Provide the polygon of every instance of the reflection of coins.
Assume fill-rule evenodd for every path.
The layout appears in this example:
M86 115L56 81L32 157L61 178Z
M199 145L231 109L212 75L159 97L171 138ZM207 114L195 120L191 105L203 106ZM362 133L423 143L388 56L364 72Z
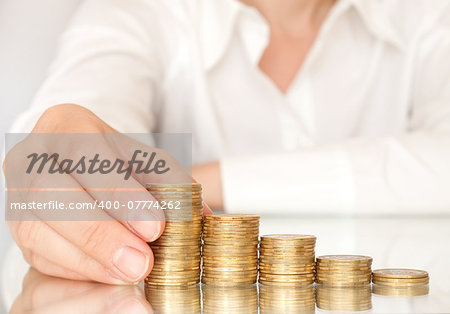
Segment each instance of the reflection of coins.
M149 244L152 249L154 256L154 266L152 271L145 281L148 285L155 285L162 286L166 285L173 286L179 286L194 285L198 283L200 278L201 244L203 205L201 194L201 185L197 183L190 184L150 184L146 187L160 203L166 205L164 211L166 219L166 224L164 232L160 238Z
M259 288L259 295L260 313L315 313L315 303L314 286L312 285L299 287L297 286L288 287L284 286L260 285Z
M258 313L258 302L257 289L256 285L241 285L243 286L229 287L218 287L204 286L202 287L203 293L203 309L204 313L228 313L232 314L239 313L245 314L250 313Z
M316 285L316 303L318 307L323 310L336 311L364 311L372 308L371 291L370 285L359 286L355 287L334 287L322 285Z
M374 270L372 282L376 284L385 286L400 287L411 287L425 285L429 284L429 276L427 272L422 270L391 268L393 269L382 269Z
M328 255L324 256L317 257L316 270L316 282L320 284L339 287L365 285L370 284L372 275L371 268L372 258L368 256L358 255Z
M238 215L224 214L206 216L204 220L203 233L203 247L202 251L203 261L202 283L219 286L234 286L255 283L257 277L258 257L259 216L253 215Z
M284 234L272 234L261 236L260 251L259 249L260 261L259 267L260 271L259 282L266 285L284 285L288 286L299 285L308 285L314 282L315 258L315 245L316 237L312 235Z
M145 287L145 292L146 298L151 305L153 310L157 313L201 313L201 298L200 287L197 285L189 287L152 286L147 284Z
M427 295L429 292L429 285L412 286L406 287L404 286L396 287L374 284L372 287L372 293L385 296L392 296L407 297Z

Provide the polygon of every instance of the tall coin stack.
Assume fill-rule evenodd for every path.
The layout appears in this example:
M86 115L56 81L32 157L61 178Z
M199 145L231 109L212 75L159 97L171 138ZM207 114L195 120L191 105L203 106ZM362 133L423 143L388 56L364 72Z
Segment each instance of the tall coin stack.
M257 275L259 224L260 217L256 215L221 214L205 216L203 231L203 265L202 282L205 284L225 286L234 286L239 285L252 284L256 282Z
M422 270L406 269L397 269L394 268L390 269L379 269L373 271L373 283L380 285L394 287L411 287L427 285L429 282L429 277L428 272Z
M259 282L268 285L308 285L314 283L315 257L315 249L316 237L312 235L277 234L262 236L260 245Z
M197 183L187 184L148 184L147 188L159 203L159 207L164 208L166 223L164 232L160 238L149 244L154 254L154 265L151 272L145 281L147 284L154 285L184 286L197 284L200 280L202 218L203 214L202 190L201 185Z
M371 281L371 272L372 258L368 256L354 255L325 255L317 258L316 269L316 283L332 286L345 286L368 285Z

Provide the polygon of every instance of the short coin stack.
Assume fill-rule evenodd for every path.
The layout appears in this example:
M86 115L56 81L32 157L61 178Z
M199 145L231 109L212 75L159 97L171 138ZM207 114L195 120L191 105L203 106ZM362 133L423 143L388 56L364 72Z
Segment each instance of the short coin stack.
M166 220L165 230L161 237L155 241L149 244L152 249L154 256L154 265L150 275L146 278L145 283L153 285L163 285L178 286L193 285L199 283L200 277L202 218L203 213L202 190L201 185L197 183L187 184L148 184L147 188L159 203L159 207L165 207L164 212Z
M427 285L429 282L429 276L427 272L422 270L406 269L379 269L373 271L373 283L380 285L394 287L410 287Z
M311 235L279 234L262 236L260 245L259 282L268 285L288 285L292 286L307 285L314 283L315 257L315 249L316 237Z
M347 312L364 311L371 309L372 305L371 290L370 285L347 287L336 287L320 285L316 285L316 299L317 307L323 310L334 311L343 311Z
M368 285L371 281L371 273L372 258L368 256L354 255L325 255L317 258L316 269L316 283L332 286L345 286Z
M254 215L243 215L222 214L205 216L203 231L203 264L202 283L207 284L225 286L230 286L252 284L256 282L257 274L259 223L260 216Z
M305 286L285 286L259 285L259 297L260 313L267 313L271 314L276 313L315 313L315 300L314 287L313 285Z

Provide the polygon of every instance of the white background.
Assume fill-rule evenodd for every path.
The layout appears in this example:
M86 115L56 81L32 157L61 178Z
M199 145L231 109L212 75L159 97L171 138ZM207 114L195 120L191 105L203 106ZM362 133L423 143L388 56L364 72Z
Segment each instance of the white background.
M82 0L0 0L0 134L0 144L3 149L4 135L17 115L28 107L33 96L45 76L48 67L54 55L57 39L77 6ZM4 195L3 188L0 197L1 218L0 223L0 268L3 263L6 248L11 241L4 217ZM0 298L0 314L4 307ZM0 271L0 281L2 276Z

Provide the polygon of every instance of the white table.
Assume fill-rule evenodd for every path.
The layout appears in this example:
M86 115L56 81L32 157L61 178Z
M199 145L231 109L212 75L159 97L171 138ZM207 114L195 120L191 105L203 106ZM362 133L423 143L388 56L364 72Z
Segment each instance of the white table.
M358 254L369 255L373 257L373 269L392 267L426 269L430 274L430 291L428 295L413 297L389 297L372 294L372 309L367 312L376 313L450 313L450 217L422 218L324 218L281 216L262 216L261 221L261 234L276 233L293 233L314 234L318 237L316 251L316 255L335 254ZM9 307L20 292L22 283L22 279L27 269L18 251L12 250L7 258L7 262L3 271L9 276L5 277L6 282L2 283L2 296L6 298L5 302Z

